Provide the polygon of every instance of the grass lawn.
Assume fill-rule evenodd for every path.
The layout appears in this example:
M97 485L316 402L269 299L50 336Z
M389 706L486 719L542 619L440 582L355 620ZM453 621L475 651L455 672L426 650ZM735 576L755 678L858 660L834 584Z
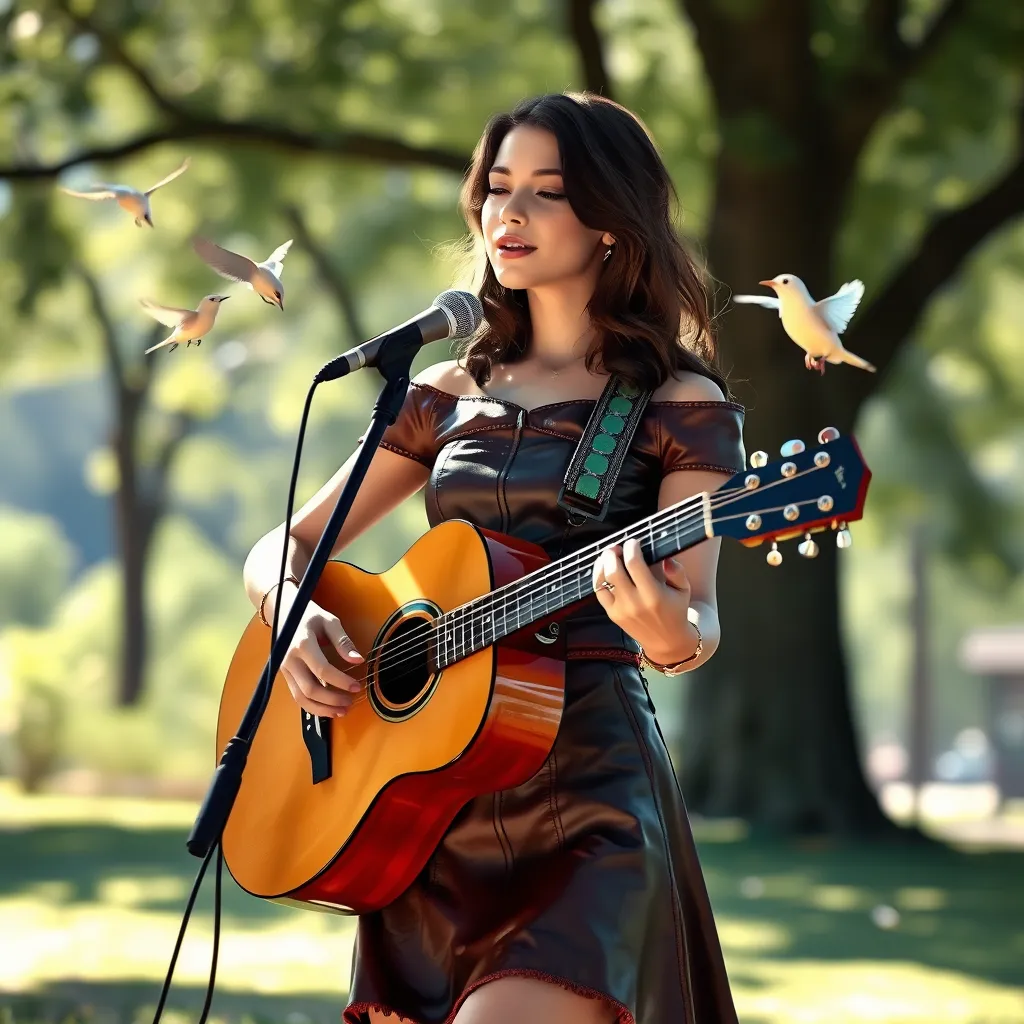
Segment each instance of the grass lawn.
M1024 853L962 854L940 847L904 850L751 842L726 825L699 826L698 840L743 1024L930 1022L936 1024L1024 1024ZM0 1008L0 1015L21 1024L82 1018L128 1024L150 1018L197 863L183 847L196 808L190 803L48 796L25 799L0 786ZM213 1017L280 1024L336 1024L345 995L351 955L352 922L337 917L282 908L249 898L227 878L220 968ZM168 1021L193 1019L204 994L212 930L210 877L184 947Z

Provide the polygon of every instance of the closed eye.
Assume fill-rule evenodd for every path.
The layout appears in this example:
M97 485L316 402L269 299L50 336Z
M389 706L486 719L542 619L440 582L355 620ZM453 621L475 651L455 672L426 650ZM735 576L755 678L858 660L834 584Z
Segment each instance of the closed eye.
M567 198L565 194L549 192L550 191L540 191L536 195L551 200L559 200ZM510 191L502 186L493 186L488 188L488 194L495 195L506 194Z

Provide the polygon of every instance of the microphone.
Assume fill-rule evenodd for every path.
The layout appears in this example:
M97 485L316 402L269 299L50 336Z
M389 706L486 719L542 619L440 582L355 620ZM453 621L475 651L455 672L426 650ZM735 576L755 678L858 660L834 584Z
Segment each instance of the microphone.
M424 344L449 338L458 339L472 335L483 320L483 308L477 296L469 292L458 290L448 290L438 295L429 308L402 324L349 350L325 364L314 377L315 384L338 379L361 367L376 366L380 350L385 343L403 333L414 343Z

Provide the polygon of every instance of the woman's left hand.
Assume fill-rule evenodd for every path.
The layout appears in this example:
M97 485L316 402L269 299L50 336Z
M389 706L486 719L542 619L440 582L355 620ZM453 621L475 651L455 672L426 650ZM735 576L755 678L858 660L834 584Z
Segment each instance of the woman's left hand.
M644 560L639 542L629 538L623 547L616 546L605 549L595 563L592 580L598 600L611 619L642 646L646 652L678 649L680 638L690 636L693 631L687 627L691 593L690 583L680 562L671 558L663 560L665 583L658 579ZM687 651L678 652L678 659L686 658Z

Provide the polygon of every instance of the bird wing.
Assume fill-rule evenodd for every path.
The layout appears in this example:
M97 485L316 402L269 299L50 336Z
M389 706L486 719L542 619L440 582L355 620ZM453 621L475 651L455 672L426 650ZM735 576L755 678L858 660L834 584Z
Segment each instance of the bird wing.
M229 251L201 237L197 237L193 239L193 248L202 259L223 277L242 282L251 282L252 277L258 267L254 262L246 257Z
M275 250L261 266L265 267L276 277L280 278L283 263L284 259L293 243L293 239L289 239Z
M185 309L161 305L143 298L140 303L145 310L159 322L169 327L179 327L185 317L194 315L194 310Z
M864 292L864 286L861 280L856 279L842 285L835 294L814 304L814 308L832 331L838 334L843 333L859 304Z
M740 294L732 296L733 302L744 304L754 304L762 306L769 309L780 310L780 301L777 297Z
M109 186L97 186L87 191L77 191L62 186L61 191L71 196L93 200L94 201L112 199L116 198L118 193L114 189Z
M187 169L190 163L190 158L186 158L180 166L174 171L149 188L145 193L147 196L151 194L156 190L165 185L179 176Z

